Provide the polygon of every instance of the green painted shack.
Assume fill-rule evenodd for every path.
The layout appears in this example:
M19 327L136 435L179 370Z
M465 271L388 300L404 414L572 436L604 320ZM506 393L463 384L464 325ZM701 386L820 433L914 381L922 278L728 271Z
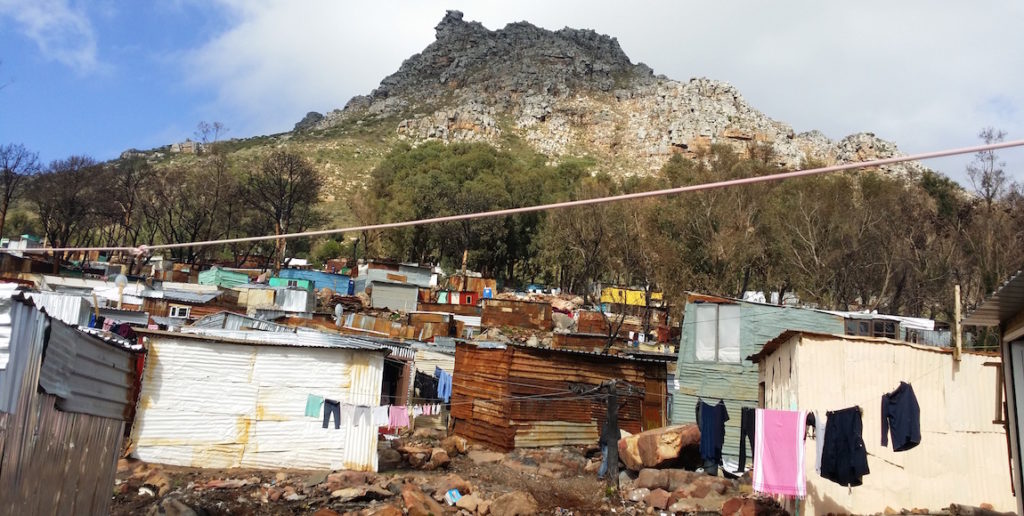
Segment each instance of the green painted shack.
M671 416L672 424L695 423L695 409L698 398L712 404L721 400L725 402L729 417L722 454L726 460L737 460L739 452L739 427L741 419L741 407L757 407L759 396L757 365L745 359L760 351L765 343L773 339L786 330L802 330L833 334L843 334L845 318L841 315L805 308L764 304L690 293L685 304ZM752 457L748 446L748 460Z
M232 288L247 284L251 281L247 274L225 270L218 267L213 268L200 272L198 276L198 283L204 285L215 285L225 288Z

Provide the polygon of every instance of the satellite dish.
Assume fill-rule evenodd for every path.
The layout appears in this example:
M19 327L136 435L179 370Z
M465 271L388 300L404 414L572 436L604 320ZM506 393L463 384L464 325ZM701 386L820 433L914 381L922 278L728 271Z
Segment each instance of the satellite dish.
M117 287L122 288L126 287L128 283L127 277L123 274L119 274L115 277L114 282Z
M336 325L340 327L342 325L343 305L339 303L335 305L334 309L334 313Z

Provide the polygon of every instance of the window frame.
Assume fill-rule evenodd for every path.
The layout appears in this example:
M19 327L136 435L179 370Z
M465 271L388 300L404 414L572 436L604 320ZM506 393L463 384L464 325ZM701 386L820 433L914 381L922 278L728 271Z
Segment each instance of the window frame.
M188 319L190 315L191 307L186 305L169 305L168 314L168 318L183 319ZM185 315L175 315L180 313L183 309Z
M696 305L694 314L695 318L694 327L694 361L698 363L743 364L742 349L742 334L740 324L741 318L740 305L736 304L708 303L701 303ZM701 324L713 324L713 335L714 343L713 358L706 358L708 349L699 350L704 340L701 336ZM735 342L723 348L722 314L724 306L727 312L736 311L735 315L727 314L729 319L735 319L736 326L729 329L729 333L725 338L734 338ZM706 310L712 307L714 308L714 317L702 319L697 316L697 312ZM723 351L728 354L732 354L734 349L735 357L723 358Z

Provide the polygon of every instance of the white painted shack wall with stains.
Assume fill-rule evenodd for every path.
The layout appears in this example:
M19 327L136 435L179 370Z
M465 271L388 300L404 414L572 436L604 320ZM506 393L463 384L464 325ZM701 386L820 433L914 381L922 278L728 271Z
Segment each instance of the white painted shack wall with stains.
M304 416L307 396L312 394L353 404L378 405L383 371L383 352L338 348L236 344L186 338L155 336L149 338L149 350L133 435L138 459L159 463L212 468L246 467L259 468L336 469L377 471L377 428L367 425L353 426L350 421L335 430L333 418L328 429L322 429L322 417Z
M1011 487L1006 435L1002 424L993 422L998 418L997 375L999 357L964 352L961 362L954 362L950 350L889 340L802 333L794 336L761 361L760 372L766 408L814 411L819 418L829 411L857 405L862 408L863 437L871 473L863 477L863 486L848 488L821 477L815 470L816 442L812 437L805 440L805 470L807 481L807 497L801 504L799 514L859 514L882 513L888 506L896 510L920 508L939 510L955 503L977 506L989 502L999 511L1013 511L1016 506ZM921 444L900 453L881 445L881 396L897 388L902 380L911 384L920 407ZM787 509L794 511L791 499Z

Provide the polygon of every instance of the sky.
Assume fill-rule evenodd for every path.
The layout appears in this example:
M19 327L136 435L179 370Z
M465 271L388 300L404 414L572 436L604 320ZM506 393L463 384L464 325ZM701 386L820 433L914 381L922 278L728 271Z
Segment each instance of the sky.
M147 149L193 137L199 121L219 121L228 128L227 138L286 132L309 111L326 112L343 106L353 96L370 92L387 75L434 40L434 28L448 9L457 9L492 30L520 20L553 30L564 27L587 28L616 37L628 56L675 80L706 77L733 83L752 106L800 131L818 129L834 140L863 130L896 142L905 154L975 145L981 128L992 126L1006 131L1008 139L1024 139L1024 2L987 0L968 2L937 0L831 2L782 0L774 2L604 1L401 1L351 2L335 0L169 0L158 2L43 0L0 0L0 144L20 143L37 152L44 163L79 153L107 160L130 148ZM927 161L929 166L969 186L964 169L970 156ZM1000 151L1010 178L1024 183L1024 148Z

